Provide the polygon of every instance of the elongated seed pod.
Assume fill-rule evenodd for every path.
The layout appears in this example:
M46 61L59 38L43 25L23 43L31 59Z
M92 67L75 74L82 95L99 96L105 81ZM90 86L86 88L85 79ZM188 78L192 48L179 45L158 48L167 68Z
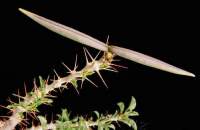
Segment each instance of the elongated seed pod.
M30 12L26 10L19 8L19 9L22 13L26 15L41 25L52 31L65 37L71 39L75 41L86 45L97 49L103 51L107 51L108 49L107 45L100 41L92 37L74 29L63 25L53 21L45 18L36 14Z
M121 47L113 46L109 46L100 41L88 35L76 30L64 25L58 23L48 19L20 8L19 9L20 11L35 21L48 29L61 35L67 38L71 39L75 41L86 45L97 49L103 51L108 51L110 50L117 55L122 57L133 61L147 66L159 69L165 71L170 72L176 74L188 76L195 77L195 75L189 72L179 68L171 65L155 58L151 57L141 53L128 49L123 48Z
M175 74L184 75L188 76L195 77L195 75L189 72L179 68L171 65L158 59L152 57L135 51L116 46L111 46L111 51L112 51L116 54L122 57L133 61L147 66L159 69L165 71L170 72Z

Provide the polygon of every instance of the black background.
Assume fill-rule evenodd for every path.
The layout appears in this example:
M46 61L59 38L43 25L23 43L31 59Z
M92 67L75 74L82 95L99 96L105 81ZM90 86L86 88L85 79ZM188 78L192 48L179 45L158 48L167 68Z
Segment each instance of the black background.
M6 3L2 3L1 14L1 34L0 57L1 61L0 68L1 81L0 104L5 105L9 103L5 100L18 90L23 91L24 81L27 85L27 89L31 90L32 86L31 82L40 75L46 78L49 74L52 78L54 74L52 70L55 68L60 75L65 75L66 70L60 63L65 62L68 66L73 67L76 53L78 56L79 69L84 66L83 45L62 37L50 31L39 25L18 11L19 7L23 8L52 20L74 28L92 36L102 41L106 41L107 36L110 36L109 42L112 44L135 50L152 56L195 73L197 77L193 78L171 74L137 64L120 58L119 64L128 66L128 70L124 69L119 69L120 73L102 72L102 74L109 87L108 90L103 84L97 75L90 77L100 87L96 88L90 84L85 82L79 96L72 87L68 90L62 92L52 93L58 97L52 107L41 106L41 111L45 114L59 113L61 108L67 108L75 114L84 115L90 111L97 110L104 113L113 111L116 107L116 102L124 101L127 105L133 95L137 101L137 106L136 110L140 113L139 117L135 118L140 130L159 130L163 129L182 130L191 130L198 126L198 107L199 102L198 98L199 94L197 80L198 82L199 69L198 58L199 50L198 46L199 40L199 23L196 5L195 3L171 2L173 3L144 2L138 3L134 2L130 3L109 2L97 1L91 3L89 2L72 1L66 2L61 1L51 2L43 0L40 1L11 1ZM88 47L90 52L95 55L98 51ZM128 129L123 127L120 129Z

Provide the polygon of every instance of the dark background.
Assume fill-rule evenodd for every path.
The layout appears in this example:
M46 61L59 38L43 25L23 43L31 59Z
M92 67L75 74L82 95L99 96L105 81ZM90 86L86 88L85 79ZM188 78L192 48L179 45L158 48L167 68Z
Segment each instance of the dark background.
M18 90L23 91L24 81L27 85L28 90L32 89L32 81L40 75L46 78L49 74L52 78L54 74L52 70L55 68L60 75L64 75L66 70L60 63L65 62L68 66L73 67L76 53L78 56L79 70L84 66L83 45L62 37L50 31L39 25L18 11L19 7L23 8L52 20L74 28L92 36L102 41L106 41L107 36L110 36L109 42L112 44L135 50L155 57L179 67L183 68L196 74L196 78L181 76L172 74L147 67L120 58L119 64L128 66L128 70L124 69L119 69L120 73L102 72L104 78L109 87L107 90L96 74L90 78L100 87L96 88L90 84L85 82L79 96L72 87L68 90L62 92L52 93L58 97L55 101L53 107L40 106L44 114L60 113L60 108L68 108L73 114L86 115L89 111L97 110L103 113L110 112L117 108L115 104L120 101L124 101L127 105L133 95L137 101L137 110L141 115L135 119L140 130L161 130L165 129L178 130L191 130L198 126L199 111L197 107L199 103L199 94L197 82L199 78L199 67L198 60L199 48L197 47L199 42L199 24L196 3L173 2L171 3L145 2L137 3L124 3L96 1L92 3L86 2L82 3L78 1L68 2L58 1L54 2L50 2L46 0L36 1L15 1L17 0L1 4L1 15L1 36L0 57L1 61L0 68L1 81L0 104L7 105L6 99ZM98 51L88 47L90 52L95 55Z

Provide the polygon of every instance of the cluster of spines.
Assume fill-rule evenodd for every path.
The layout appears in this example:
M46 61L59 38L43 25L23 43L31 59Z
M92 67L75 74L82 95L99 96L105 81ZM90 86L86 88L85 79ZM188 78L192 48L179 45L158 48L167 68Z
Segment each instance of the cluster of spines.
M110 52L105 52L102 57L98 60L97 59L100 53L100 51L95 58L93 58L86 48L85 50L84 48L84 52L86 59L86 66L81 70L77 71L77 55L76 58L74 67L72 70L67 66L63 63L62 63L68 70L69 75L68 75L64 77L60 77L54 69L57 78L52 80L49 84L49 79L45 80L40 77L39 78L39 87L36 83L36 81L34 81L34 88L32 92L27 93L25 88L26 95L24 97L19 94L13 94L13 95L18 97L19 98L19 102L17 103L10 101L11 104L5 107L13 112L13 115L9 118L11 119L15 119L16 117L16 120L7 120L7 124L11 124L16 125L20 123L24 120L24 113L27 113L33 117L33 118L36 117L35 112L39 112L38 107L39 106L43 104L51 105L50 104L54 101L48 97L53 97L53 96L49 94L52 90L53 91L57 88L67 88L67 86L70 82L79 93L77 81L81 79L81 87L82 89L83 82L86 80L93 84L93 85L97 87L97 85L88 78L88 77L96 72L99 76L103 82L106 87L108 87L107 86L100 73L100 70L107 70L117 72L117 70L112 66L118 66L112 63L114 55ZM7 128L6 125L5 126L0 128L0 130L3 128ZM89 61L88 56L90 57L91 61Z

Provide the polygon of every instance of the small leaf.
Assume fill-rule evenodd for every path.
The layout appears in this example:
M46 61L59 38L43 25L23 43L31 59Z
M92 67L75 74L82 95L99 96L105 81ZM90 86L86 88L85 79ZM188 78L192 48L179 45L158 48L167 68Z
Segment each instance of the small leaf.
M67 110L68 109L62 109L62 113L60 117L59 115L59 120L62 121L68 121L69 119L69 114Z
M138 116L140 114L138 112L134 111L133 112L129 112L128 115L131 116Z
M79 122L79 126L78 126L80 130L87 130L87 127L85 121L83 117L78 118L80 119Z
M134 130L137 130L137 125L135 121L133 120L132 119L132 124L131 125Z
M71 80L71 84L76 88L78 88L77 80L76 79L72 79L74 80Z
M45 88L45 82L41 76L39 76L40 87L43 88Z
M109 127L106 126L104 129L105 130L109 130Z
M103 127L100 123L98 126L98 130L103 130Z
M43 129L46 129L47 125L47 121L45 117L41 116L38 116L38 118L40 122Z
M132 95L132 97L129 107L128 106L127 111L133 111L135 109L136 105L136 101L134 97Z
M137 130L137 126L134 120L131 119L126 117L126 118L121 119L120 121L129 126L130 127L131 127L135 130Z
M112 124L110 124L109 127L110 128L114 130L116 129L114 125Z
M98 111L93 111L93 112L97 117L98 120L100 116L100 115Z
M77 122L78 121L78 117L74 117L72 120L72 122Z
M129 121L127 120L129 119L121 119L120 121L129 126L130 128L131 126L131 125Z
M123 113L124 111L124 109L125 107L123 102L120 102L116 105L118 105L120 109L120 113Z

